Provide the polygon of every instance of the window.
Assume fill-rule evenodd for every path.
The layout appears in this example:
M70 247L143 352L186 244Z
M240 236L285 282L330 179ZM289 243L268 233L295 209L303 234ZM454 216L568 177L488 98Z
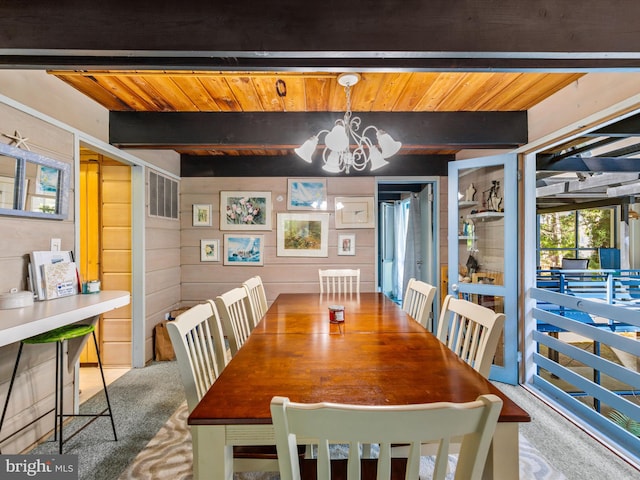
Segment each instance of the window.
M541 269L559 268L563 258L578 258L589 259L589 268L596 269L600 267L598 252L598 248L603 247L608 248L616 245L616 210L612 207L608 207L538 214L538 264Z
M179 215L178 196L178 182L153 171L149 171L149 216L172 219L178 219Z

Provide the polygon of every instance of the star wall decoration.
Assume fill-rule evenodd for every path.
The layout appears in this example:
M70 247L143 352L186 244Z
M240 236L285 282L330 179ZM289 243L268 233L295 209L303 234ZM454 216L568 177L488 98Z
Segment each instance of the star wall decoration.
M31 150L26 142L30 139L27 137L23 137L16 129L13 135L3 133L2 135L10 139L11 139L10 145L15 143L15 147L19 148L23 148L29 151Z

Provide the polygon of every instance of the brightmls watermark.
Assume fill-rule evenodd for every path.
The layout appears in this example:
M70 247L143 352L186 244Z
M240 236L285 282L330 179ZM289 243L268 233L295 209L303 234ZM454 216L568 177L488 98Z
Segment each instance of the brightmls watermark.
M32 479L39 480L43 479L52 480L78 480L78 455L52 455L0 455L0 480L28 480Z

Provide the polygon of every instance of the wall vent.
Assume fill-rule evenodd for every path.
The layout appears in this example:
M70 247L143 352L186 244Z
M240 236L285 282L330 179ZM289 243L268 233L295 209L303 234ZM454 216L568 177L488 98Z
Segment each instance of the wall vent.
M178 199L179 195L178 188L178 182L153 171L149 171L149 216L154 217L172 219L179 219L179 206Z

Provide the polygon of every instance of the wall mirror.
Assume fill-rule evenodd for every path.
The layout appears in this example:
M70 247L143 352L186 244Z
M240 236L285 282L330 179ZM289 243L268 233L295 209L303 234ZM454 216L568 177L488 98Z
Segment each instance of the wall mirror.
M51 219L66 219L68 213L70 174L70 165L35 153L5 144L0 144L0 215L5 215Z

